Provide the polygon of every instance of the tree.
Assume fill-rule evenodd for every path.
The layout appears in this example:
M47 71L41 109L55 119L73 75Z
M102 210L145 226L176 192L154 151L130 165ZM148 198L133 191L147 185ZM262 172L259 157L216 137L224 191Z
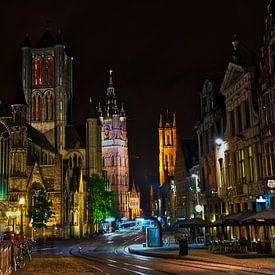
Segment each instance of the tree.
M42 189L38 191L38 195L34 198L33 204L29 206L27 218L28 217L33 220L33 227L40 228L38 229L47 227L46 222L52 217L53 213L51 210L52 204L52 202L47 199L45 191Z
M114 207L115 197L115 193L112 191L108 191L106 187L107 185L106 180L102 177L96 174L95 173L92 177L88 178L87 183L88 203L89 211L90 222L91 221L94 229L97 230L99 224L102 220L115 214Z

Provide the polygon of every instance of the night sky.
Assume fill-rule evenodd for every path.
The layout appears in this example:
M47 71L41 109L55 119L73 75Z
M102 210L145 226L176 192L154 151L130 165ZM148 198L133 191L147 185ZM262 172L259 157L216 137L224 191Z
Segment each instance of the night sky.
M0 67L1 98L9 105L14 94L21 60L21 47L26 33L29 33L32 45L36 44L45 31L47 20L51 33L56 37L60 28L65 45L69 47L74 59L75 124L81 124L84 120L89 96L96 101L104 102L108 78L108 70L112 68L118 102L124 102L128 123L128 130L131 177L142 186L146 174L157 174L158 148L158 121L160 113L164 113L167 108L176 115L178 129L183 138L195 137L194 124L199 118L199 102L198 89L201 77L206 74L223 76L230 58L232 50L231 42L234 32L238 32L241 40L245 46L259 54L264 28L264 22L268 0L221 0L141 1L100 1L84 0L72 1L66 0L44 1L3 1L1 6L0 27L1 36Z

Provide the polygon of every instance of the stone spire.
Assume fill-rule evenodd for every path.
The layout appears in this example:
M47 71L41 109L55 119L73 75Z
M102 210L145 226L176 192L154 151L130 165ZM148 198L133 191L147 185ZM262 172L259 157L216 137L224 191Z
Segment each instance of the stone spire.
M123 103L122 104L120 114L120 116L125 117L126 115L125 116L125 111Z
M118 114L118 110L116 100L115 89L113 86L113 79L112 75L113 71L111 69L109 72L109 84L107 89L106 106L105 105L106 116L109 117L113 115L114 114Z
M240 46L240 41L237 33L234 33L234 36L232 42L233 50L232 57L232 61L237 64L241 63L240 62L241 56L239 48Z
M96 110L95 106L92 101L92 100L91 96L89 99L89 103L88 110L86 118L88 119L91 118L97 118Z
M19 74L19 78L18 79L16 91L12 102L12 105L27 105L24 92L23 87L22 81L21 74Z

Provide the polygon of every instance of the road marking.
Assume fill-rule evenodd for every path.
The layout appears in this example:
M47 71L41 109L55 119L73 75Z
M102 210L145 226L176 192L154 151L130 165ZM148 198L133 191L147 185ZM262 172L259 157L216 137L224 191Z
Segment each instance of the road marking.
M117 263L117 261L111 259L107 259L108 261Z
M141 269L149 270L153 270L153 269L146 267L138 265L132 265Z

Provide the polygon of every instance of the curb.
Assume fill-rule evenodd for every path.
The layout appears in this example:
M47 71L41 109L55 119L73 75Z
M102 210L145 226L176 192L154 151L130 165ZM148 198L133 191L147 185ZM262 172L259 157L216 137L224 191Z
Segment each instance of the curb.
M128 250L130 253L144 256L155 257L163 258L178 259L184 259L186 256L175 255L159 253L155 253L149 252L138 250L133 249L130 247L128 247Z

